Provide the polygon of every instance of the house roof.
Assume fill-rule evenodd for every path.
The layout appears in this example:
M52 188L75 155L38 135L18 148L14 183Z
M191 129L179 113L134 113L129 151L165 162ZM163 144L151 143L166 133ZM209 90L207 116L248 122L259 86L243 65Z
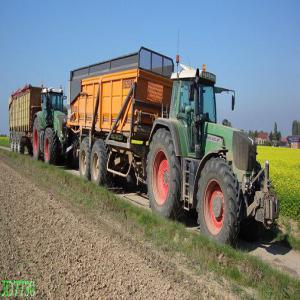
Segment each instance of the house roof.
M267 132L259 132L257 138L259 138L263 140L268 140L269 138L269 136Z

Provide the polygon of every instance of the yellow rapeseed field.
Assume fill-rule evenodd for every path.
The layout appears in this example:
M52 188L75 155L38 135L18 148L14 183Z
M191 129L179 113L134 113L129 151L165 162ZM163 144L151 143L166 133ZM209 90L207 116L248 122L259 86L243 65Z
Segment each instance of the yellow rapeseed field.
M268 147L258 146L258 159L262 165L265 160L268 160L270 164L270 176L277 195L280 200L280 212L281 214L292 218L296 220L300 221L300 149L281 148L273 147Z

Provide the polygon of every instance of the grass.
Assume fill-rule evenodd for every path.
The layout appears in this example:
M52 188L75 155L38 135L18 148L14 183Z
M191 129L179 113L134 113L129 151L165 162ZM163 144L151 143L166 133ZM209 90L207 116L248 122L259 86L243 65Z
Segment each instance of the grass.
M188 265L193 272L201 274L212 271L220 281L224 278L234 285L246 290L250 288L255 290L259 298L265 298L280 299L285 298L300 299L300 281L292 278L276 270L254 257L225 245L219 245L196 233L187 231L182 224L161 218L144 209L135 206L117 197L104 188L96 186L89 182L70 174L59 168L35 161L28 157L0 150L0 155L8 164L17 169L27 177L34 179L37 184L45 188L51 189L51 193L55 193L73 204L93 213L113 218L119 222L126 231L134 237L150 244L173 257L177 255L187 258Z
M9 138L6 136L0 136L0 146L10 147L9 146Z

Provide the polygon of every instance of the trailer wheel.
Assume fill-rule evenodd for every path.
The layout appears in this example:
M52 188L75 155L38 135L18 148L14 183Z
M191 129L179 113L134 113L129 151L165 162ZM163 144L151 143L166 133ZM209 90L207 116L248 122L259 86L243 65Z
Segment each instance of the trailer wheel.
M87 137L85 137L81 143L80 147L79 162L79 166L80 176L84 177L89 180L90 180L91 176L90 171L90 165L91 151L89 145L89 138Z
M198 184L197 201L198 223L199 223L201 232L213 239L221 243L230 244L234 244L239 230L240 214L240 208L239 189L237 179L229 166L223 158L211 158L205 165Z
M107 159L108 159L106 146L103 140L96 140L92 148L90 165L91 177L91 181L97 184L98 185L105 185L107 182Z
M46 127L44 138L44 159L45 163L52 164L56 164L58 159L58 140L57 136L53 130L53 129L48 127L47 129Z
M165 129L158 129L153 138L150 144L150 148L147 160L147 177L148 195L151 209L156 213L164 217L171 218L178 218L182 210L182 206L180 203L180 184L181 182L180 165L179 161L175 154L175 151L170 132Z
M33 157L37 160L39 159L41 154L40 152L39 139L38 118L36 117L34 121L33 128Z
M20 154L24 154L25 152L25 145L26 139L25 137L21 137L18 141L18 151Z

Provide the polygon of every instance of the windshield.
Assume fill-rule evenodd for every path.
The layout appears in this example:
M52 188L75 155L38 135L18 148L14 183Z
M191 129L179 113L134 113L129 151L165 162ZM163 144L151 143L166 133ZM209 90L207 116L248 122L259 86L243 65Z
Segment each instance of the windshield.
M206 118L209 122L213 122L216 123L216 110L215 103L214 90L212 86L202 86L203 100L203 113L206 117Z
M50 102L53 110L57 110L62 111L63 109L63 98L62 94L51 93L50 96Z
M215 99L214 90L213 86L204 85L200 85L202 91L203 99L203 113L207 121L216 123L216 112ZM177 93L179 97L179 111L184 114L186 106L190 106L194 109L194 101L189 100L189 93L191 86L191 85L190 81L175 81L173 85L173 92L176 96ZM200 110L201 112L201 107Z

